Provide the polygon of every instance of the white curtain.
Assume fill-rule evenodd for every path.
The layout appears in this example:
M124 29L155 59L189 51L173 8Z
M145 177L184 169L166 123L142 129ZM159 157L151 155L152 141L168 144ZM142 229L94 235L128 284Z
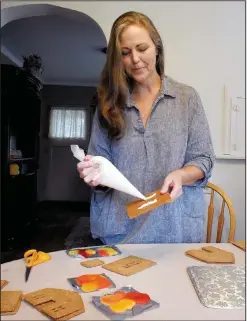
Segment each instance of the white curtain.
M86 115L85 110L81 109L77 109L55 108L51 108L50 118L49 137L53 138L66 139L85 139L86 135L85 120Z

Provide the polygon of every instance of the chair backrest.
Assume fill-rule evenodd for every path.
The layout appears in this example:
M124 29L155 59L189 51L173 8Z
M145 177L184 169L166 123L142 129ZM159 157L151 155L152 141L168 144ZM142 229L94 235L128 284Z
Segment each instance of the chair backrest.
M217 234L216 239L216 243L220 243L222 238L222 234L224 225L225 218L224 215L225 205L227 205L229 211L230 219L230 228L228 237L228 241L229 243L233 241L234 241L236 225L236 219L234 210L232 206L231 200L229 198L221 188L216 185L209 182L208 183L206 187L207 188L211 189L210 202L208 208L208 216L207 231L207 235L206 242L209 243L211 242L212 228L214 213L214 196L215 192L219 194L222 198L222 202L220 214L218 218Z

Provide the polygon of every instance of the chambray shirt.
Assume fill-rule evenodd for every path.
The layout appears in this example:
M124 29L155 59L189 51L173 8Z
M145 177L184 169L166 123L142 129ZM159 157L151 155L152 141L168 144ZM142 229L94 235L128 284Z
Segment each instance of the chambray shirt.
M139 111L129 94L126 103L125 114L126 126L124 136L119 140L112 140L108 138L107 131L100 126L98 118L98 109L95 114L89 146L88 154L103 156L113 163L124 176L144 195L160 188L163 184L165 178L170 172L188 165L193 165L201 169L205 175L204 179L198 180L195 184L188 186L183 186L183 194L176 201L159 207L137 218L130 220L127 215L125 205L135 198L131 196L113 189L103 192L93 191L91 202L90 219L92 237L101 239L105 244L132 243L178 243L203 242L205 238L204 219L205 208L203 190L211 174L215 158L208 124L199 95L192 87L177 82L168 77L164 77L161 89L153 107L145 128Z

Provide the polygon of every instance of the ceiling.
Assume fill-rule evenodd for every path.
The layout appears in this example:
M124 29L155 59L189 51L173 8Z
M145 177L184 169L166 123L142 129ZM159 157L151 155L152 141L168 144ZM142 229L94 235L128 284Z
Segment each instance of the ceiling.
M17 65L22 66L22 55L36 54L40 55L43 61L44 69L40 79L44 84L79 85L93 86L98 84L100 73L103 67L105 60L105 55L101 49L107 46L105 36L99 25L93 19L82 13L76 12L76 16L73 18L73 11L68 9L62 9L68 11L69 15L62 15L53 11L49 14L26 17L10 21L1 28L1 48L2 58L6 59Z
M1 64L11 64L16 65L12 60L7 57L9 56L4 55L1 51Z

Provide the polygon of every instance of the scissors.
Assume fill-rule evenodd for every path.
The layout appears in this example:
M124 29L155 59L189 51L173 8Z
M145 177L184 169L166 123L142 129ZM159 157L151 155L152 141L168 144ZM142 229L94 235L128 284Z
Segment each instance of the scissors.
M28 279L32 268L34 266L42 263L47 261L51 259L51 257L50 255L46 253L41 251L37 252L37 250L33 249L29 250L24 253L24 258L26 261L26 270L25 277L25 281L26 283Z

